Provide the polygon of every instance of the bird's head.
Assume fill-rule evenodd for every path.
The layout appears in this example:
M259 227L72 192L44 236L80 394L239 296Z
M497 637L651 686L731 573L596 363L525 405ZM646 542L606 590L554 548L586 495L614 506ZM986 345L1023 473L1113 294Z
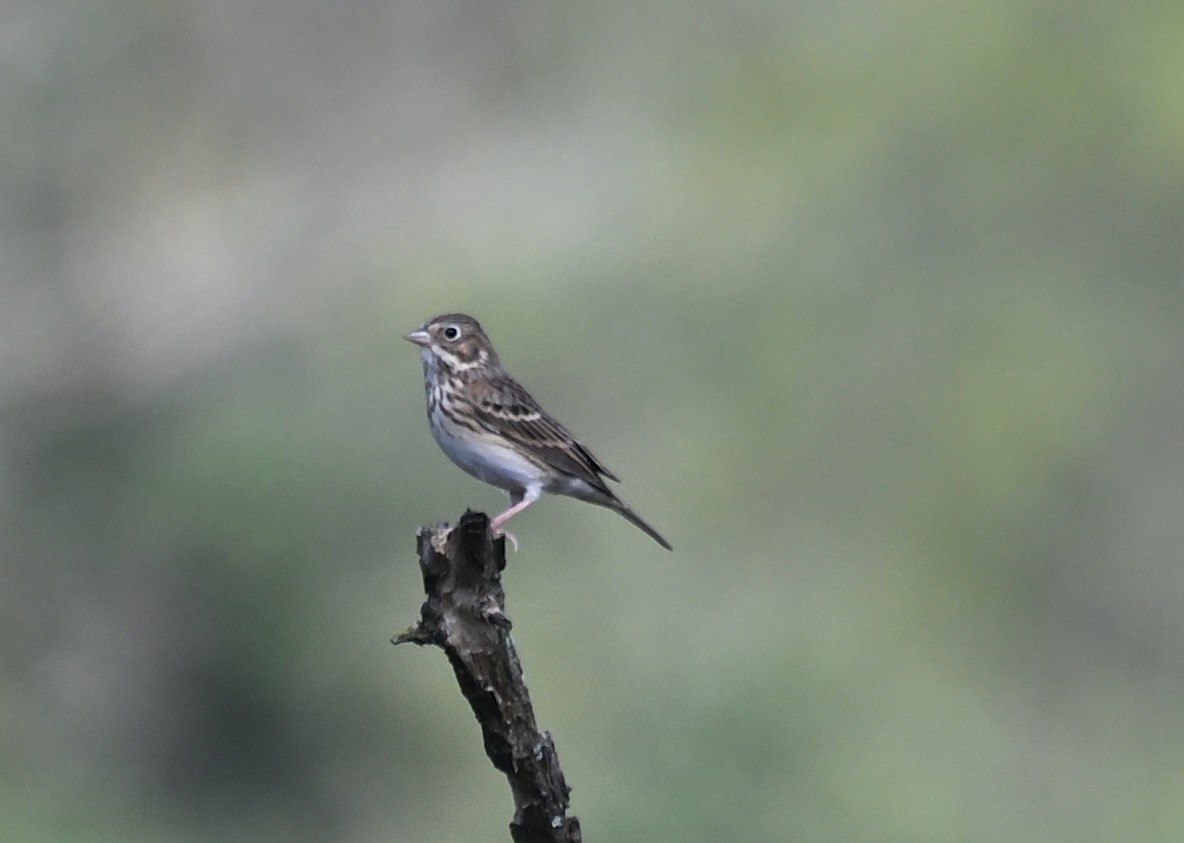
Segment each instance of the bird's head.
M421 348L424 362L427 366L441 365L453 372L462 372L468 369L501 365L489 339L478 322L466 314L450 313L433 317L418 329L406 335L405 339Z

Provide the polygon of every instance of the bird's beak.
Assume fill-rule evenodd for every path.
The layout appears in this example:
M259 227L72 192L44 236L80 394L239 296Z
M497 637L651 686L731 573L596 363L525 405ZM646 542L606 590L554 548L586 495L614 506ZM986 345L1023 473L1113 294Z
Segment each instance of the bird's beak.
M405 336L406 340L420 347L428 347L431 343L431 339L429 333L422 328L414 331Z

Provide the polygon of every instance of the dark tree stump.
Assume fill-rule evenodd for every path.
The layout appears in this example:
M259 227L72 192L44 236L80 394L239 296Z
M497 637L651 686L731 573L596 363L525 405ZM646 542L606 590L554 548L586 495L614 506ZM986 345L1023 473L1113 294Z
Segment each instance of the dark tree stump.
M550 734L538 729L517 653L510 635L511 623L504 611L505 596L499 578L505 566L505 539L491 536L486 514L466 511L455 528L444 526L420 528L416 539L426 597L418 624L393 638L391 642L438 646L445 651L461 690L482 729L485 751L495 768L507 775L516 810L509 829L514 843L582 843L578 818L567 815L569 793Z

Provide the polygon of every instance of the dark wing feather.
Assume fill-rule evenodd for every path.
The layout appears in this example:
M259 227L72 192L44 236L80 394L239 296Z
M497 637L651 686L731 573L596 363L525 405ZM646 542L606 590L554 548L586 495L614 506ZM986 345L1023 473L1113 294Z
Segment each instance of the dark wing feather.
M489 430L509 438L525 450L536 455L555 468L604 488L601 476L618 480L586 447L581 444L557 421L544 411L527 390L506 374L495 379L471 381L468 385L474 411L479 422Z

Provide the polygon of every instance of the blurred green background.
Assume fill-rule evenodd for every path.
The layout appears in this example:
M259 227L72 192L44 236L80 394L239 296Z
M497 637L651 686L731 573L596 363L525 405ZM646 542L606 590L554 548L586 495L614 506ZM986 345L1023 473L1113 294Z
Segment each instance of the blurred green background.
M415 528L505 501L449 464L427 434L418 354L400 337L438 311L466 310L484 322L509 369L625 479L620 493L674 542L671 555L609 511L549 498L514 521L523 546L505 573L510 615L541 725L553 732L588 841L1179 841L1184 817L1184 4L1161 2L637 3L91 2L11 1L0 14L0 671L0 837L15 841L505 841L513 807L440 653L388 644L418 613Z

